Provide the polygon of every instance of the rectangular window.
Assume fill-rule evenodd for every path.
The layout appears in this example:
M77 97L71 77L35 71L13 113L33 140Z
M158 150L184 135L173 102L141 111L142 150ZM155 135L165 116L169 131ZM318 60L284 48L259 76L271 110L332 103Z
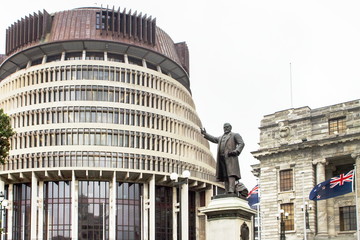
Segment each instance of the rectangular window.
M96 29L101 29L101 16L99 12L97 12L96 15Z
M155 239L159 239L168 240L173 239L173 230L176 231L176 229L172 229L172 221L173 221L171 213L173 204L172 197L172 189L168 187L156 186L155 191L155 225L157 226L155 230Z
M95 145L99 145L100 147L101 143L101 134L100 133L96 133L95 138Z
M79 134L79 139L78 144L80 145L84 145L84 135L81 131Z
M124 55L117 54L113 53L109 53L107 54L108 58L108 61L120 62L124 62Z
M86 100L91 101L93 100L93 96L92 98L93 94L91 89L88 89L86 92Z
M68 119L69 121L69 116L68 111L65 110L63 113L63 121L64 123L68 123L69 122Z
M113 146L118 146L118 132L116 131L113 135L113 141L112 139Z
M110 90L108 93L108 99L104 101L108 101L113 102L114 100L114 94L113 90Z
M104 53L102 52L86 52L86 60L104 60Z
M97 181L79 181L78 206L79 211L78 226L79 232L78 239L98 239L96 240L105 239L109 239L109 211L110 213L109 205L109 182Z
M89 133L85 132L87 133L84 133L84 145L90 145L90 137Z
M82 69L82 79L86 79L85 80L89 79L89 72L87 68L88 67L86 67Z
M86 100L86 90L85 89L81 89L81 99L82 101ZM79 98L78 100L80 100Z
M70 53L66 53L65 56L65 60L81 60L82 58L82 52L72 52Z
M77 133L73 133L72 135L71 133L73 140L72 138L73 144L74 145L78 145L79 144L78 139L78 134Z
M127 183L117 182L116 201L116 239L140 239L141 233L141 205L142 185L135 183Z
M347 231L356 230L356 207L354 206L344 206L346 207L341 207L339 208L340 222L340 231Z
M283 170L279 172L280 178L280 191L288 191L293 190L293 170L291 169L287 169L289 170Z
M70 90L70 99L71 101L75 101L75 90L76 89L72 88Z
M281 209L282 209L284 213L282 213L282 217L280 216L284 222L285 226L285 231L289 231L294 230L294 204L292 203L287 203L285 204L281 204ZM281 222L281 219L280 220Z
M60 61L61 59L61 54L56 54L58 55L47 56L46 62Z
M95 133L90 133L90 145L95 145Z
M64 91L65 93L65 101L70 101L70 94L69 90L70 92L69 88L66 87Z
M44 228L43 239L57 239L62 238L69 239L71 236L71 230L72 226L71 219L71 183L67 181L62 181L58 182L44 182L44 214Z
M344 133L346 130L346 121L345 117L343 117L339 118L329 119L329 134L335 134Z
M30 239L31 219L31 184L27 183L28 184L14 184L13 188L13 217L12 221L18 224L14 224L11 230L13 234L13 239ZM33 226L37 224L33 224Z
M85 118L86 120L85 115L85 111L84 110L80 112L80 117L79 121L82 122L86 122ZM90 115L89 111L88 113L87 111L86 113Z
M76 111L71 113L74 113L74 121L72 122L79 122L80 117L79 112L80 111Z

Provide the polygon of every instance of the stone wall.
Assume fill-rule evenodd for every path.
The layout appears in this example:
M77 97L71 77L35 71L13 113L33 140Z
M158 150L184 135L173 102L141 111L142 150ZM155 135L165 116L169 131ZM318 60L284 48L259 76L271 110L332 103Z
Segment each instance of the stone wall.
M356 100L315 109L307 107L284 110L265 116L261 122L260 131L260 149L252 153L254 157L260 160L260 164L254 166L254 170L259 173L261 198L262 240L279 239L280 225L277 217L282 203L294 203L294 230L286 232L286 240L304 239L304 213L301 207L305 200L313 205L309 213L309 219L310 229L306 231L308 239L348 239L354 239L354 231L340 232L339 207L355 205L355 194L351 193L331 199L314 202L308 199L309 193L316 184L334 176L334 171L345 166L350 167L355 163L355 158L350 155L360 150L360 100ZM280 192L279 171L293 169L293 190ZM329 119L345 119L345 130L341 132L329 133Z

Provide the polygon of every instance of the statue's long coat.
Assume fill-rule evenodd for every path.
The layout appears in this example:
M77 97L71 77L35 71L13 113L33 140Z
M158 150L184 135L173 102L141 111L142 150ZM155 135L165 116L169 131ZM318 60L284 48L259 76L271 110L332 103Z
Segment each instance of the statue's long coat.
M203 134L205 138L210 141L218 144L217 153L216 176L217 180L223 182L228 176L232 176L236 178L236 180L240 179L241 177L239 164L237 156L228 156L229 152L237 150L240 154L244 147L244 143L242 137L237 133L230 132L229 134L225 134L219 137L214 137L207 133ZM225 144L225 156L226 168L227 174L222 170L219 163L220 161L220 144L222 137L226 137Z

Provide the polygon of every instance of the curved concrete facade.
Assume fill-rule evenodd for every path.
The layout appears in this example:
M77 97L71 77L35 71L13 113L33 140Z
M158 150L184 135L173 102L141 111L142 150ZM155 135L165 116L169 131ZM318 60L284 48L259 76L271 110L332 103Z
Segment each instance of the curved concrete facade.
M5 191L9 204L4 225L6 239L49 239L60 237L71 239L201 239L203 217L197 215L196 209L204 204L211 194L214 185L215 163L206 140L200 134L201 123L191 96L189 79L188 50L185 43L174 44L168 35L156 26L156 21L141 14L111 9L91 8L81 8L52 14L45 12L31 15L13 24L7 31L7 54L0 67L0 105L10 117L16 134L12 139L9 159L1 168L0 189ZM181 188L168 178L174 171L181 176L185 169L191 172L190 177ZM165 220L159 217L164 203L173 214ZM122 207L125 198L135 206L131 214ZM135 220L125 229L121 219L131 219ZM180 231L176 231L179 217L184 222ZM65 218L59 215L59 206L64 207ZM162 199L168 193L171 199ZM67 195L57 190L61 187ZM29 208L20 208L26 204Z

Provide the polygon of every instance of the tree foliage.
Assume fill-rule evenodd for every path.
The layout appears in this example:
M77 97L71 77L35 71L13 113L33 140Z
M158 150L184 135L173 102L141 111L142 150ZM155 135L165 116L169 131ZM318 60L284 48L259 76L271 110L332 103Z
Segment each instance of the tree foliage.
M0 109L0 163L3 164L4 164L9 152L10 148L10 139L15 133L12 128L10 122L10 117L4 113L3 109Z

